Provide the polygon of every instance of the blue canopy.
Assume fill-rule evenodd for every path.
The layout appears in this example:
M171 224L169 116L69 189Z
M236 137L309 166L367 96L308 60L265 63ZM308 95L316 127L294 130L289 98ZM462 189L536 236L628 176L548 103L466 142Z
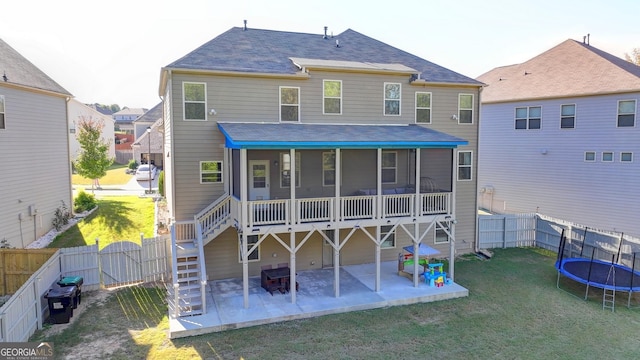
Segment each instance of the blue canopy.
M441 253L440 252L434 248L431 247L425 244L420 243L419 247L418 256L429 256L437 254ZM412 254L414 254L414 246L413 245L409 246L403 247L404 250Z

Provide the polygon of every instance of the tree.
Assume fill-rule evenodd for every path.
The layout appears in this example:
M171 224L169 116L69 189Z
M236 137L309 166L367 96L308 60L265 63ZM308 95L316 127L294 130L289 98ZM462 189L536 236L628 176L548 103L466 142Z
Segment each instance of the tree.
M640 66L640 48L634 48L632 52L632 56L627 53L625 53L625 59L630 62Z
M81 148L79 155L74 163L75 168L78 174L89 179L93 179L92 190L96 186L100 188L99 179L105 176L107 169L113 164L114 159L108 157L108 153L110 141L101 140L102 130L105 124L101 121L96 121L89 117L80 116L80 120L77 129L77 139Z

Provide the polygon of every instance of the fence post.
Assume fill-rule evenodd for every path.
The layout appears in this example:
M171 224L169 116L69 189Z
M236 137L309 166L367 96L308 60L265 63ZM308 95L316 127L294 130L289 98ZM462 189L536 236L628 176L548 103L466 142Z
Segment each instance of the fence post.
M41 282L41 277L38 276L35 280L34 283L34 289L36 301L36 307L37 329L43 329L42 309L40 301L40 296L39 291L40 287L39 285Z
M103 281L102 270L100 253L99 246L99 239L100 238L96 237L96 255L97 259L98 273L99 283L98 287L101 288L103 287Z
M507 246L506 247L507 237L507 217L505 214L503 217L503 248L504 250Z

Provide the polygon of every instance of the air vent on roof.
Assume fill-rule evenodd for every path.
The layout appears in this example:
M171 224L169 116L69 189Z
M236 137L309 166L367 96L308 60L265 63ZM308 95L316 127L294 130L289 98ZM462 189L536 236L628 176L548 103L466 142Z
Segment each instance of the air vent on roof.
M246 31L247 29L247 20L244 20L244 24L243 31Z
M328 27L326 26L324 26L324 34L323 39L327 39L328 38L327 33Z
M589 45L590 42L589 37L590 39L590 34L585 35L587 36L583 36L583 44Z
M8 80L8 76L7 78L6 73L7 72L3 73L3 79L6 83Z
M336 47L339 48L340 46L340 42L337 38L336 40Z

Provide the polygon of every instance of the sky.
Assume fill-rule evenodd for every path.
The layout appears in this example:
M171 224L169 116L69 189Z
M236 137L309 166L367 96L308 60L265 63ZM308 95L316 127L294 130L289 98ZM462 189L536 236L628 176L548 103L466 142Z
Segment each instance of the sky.
M640 46L640 0L433 0L359 1L337 0L308 1L256 0L65 0L5 0L0 7L0 37L83 103L116 104L133 108L151 108L161 101L158 92L160 72L162 68L233 27L242 27L245 19L249 28L323 34L325 25L333 35L351 29L472 78L476 77L496 67L524 62L568 39L581 40L590 33L590 45L622 58Z

